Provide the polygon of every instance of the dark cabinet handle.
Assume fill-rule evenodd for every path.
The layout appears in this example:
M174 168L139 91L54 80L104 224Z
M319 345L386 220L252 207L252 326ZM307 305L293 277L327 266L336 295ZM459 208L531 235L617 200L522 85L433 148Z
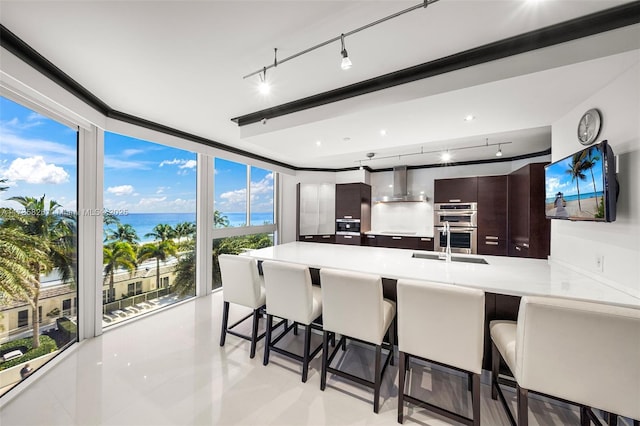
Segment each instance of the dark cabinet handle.
M496 236L485 236L485 239L488 240L497 240L500 239Z
M393 236L392 239L395 240L402 240L402 237L397 236Z
M431 241L431 238L421 238L421 241Z
M307 239L311 239L314 237L312 236L306 236L303 238Z
M375 239L376 237L373 235L367 235L367 238L371 239Z
M322 236L323 239L327 239L331 237L330 235L326 235Z
M485 244L488 245L494 245L496 246L500 244L497 242L490 241L486 241ZM517 249L519 249L518 247Z
M344 239L351 239L354 237L350 236L343 236Z

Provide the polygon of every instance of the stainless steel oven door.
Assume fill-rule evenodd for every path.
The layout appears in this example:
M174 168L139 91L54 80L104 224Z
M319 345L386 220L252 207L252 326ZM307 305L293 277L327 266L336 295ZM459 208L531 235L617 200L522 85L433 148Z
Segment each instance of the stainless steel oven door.
M439 210L435 211L434 226L444 226L444 222L449 222L451 227L473 227L477 226L477 211L463 210L458 211L456 210Z
M450 234L451 251L452 253L473 254L477 254L477 228L454 227L450 227ZM444 252L446 249L447 241L447 237L444 231L444 227L435 227L434 250Z

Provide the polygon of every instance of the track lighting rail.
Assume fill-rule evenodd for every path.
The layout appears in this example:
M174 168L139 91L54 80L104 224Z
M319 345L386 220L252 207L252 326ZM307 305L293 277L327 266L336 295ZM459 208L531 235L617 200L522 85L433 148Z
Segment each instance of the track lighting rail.
M443 149L432 150L428 151L424 151L424 147L421 147L420 151L416 152L383 156L375 156L375 158L371 155L367 154L368 158L356 160L353 162L361 164L362 166L362 162L394 158L400 159L403 157L419 155L438 153L442 153L443 151L450 152L461 150L471 149L476 148L482 148L486 147L507 145L512 143L511 141L495 143L490 143L489 144L487 140L484 144L473 145L467 146Z
M273 68L286 62L305 54L334 42L343 40L343 38L354 34L384 22L420 8L425 8L430 4L437 2L438 0L424 0L423 2L372 22L337 36L280 60L274 61L274 63L263 67L244 76L243 79L246 79L255 75L266 73L266 70Z

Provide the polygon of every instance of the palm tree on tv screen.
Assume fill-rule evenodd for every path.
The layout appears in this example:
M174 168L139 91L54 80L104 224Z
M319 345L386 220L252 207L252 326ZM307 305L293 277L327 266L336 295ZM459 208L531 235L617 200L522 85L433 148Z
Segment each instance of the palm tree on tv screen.
M572 156L572 161L569 167L566 171L572 178L572 182L576 181L577 194L578 206L580 211L582 211L581 204L579 184L579 180L586 180L586 176L583 172L585 169L584 161L583 163L581 156L582 157L581 153L577 153Z

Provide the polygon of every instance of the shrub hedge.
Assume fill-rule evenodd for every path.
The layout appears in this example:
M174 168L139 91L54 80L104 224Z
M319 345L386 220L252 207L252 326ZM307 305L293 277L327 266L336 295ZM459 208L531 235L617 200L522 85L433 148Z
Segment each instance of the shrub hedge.
M58 349L56 342L48 336L42 335L40 337L40 346L36 349L32 349L33 339L30 337L16 340L0 345L0 349L3 353L14 348L27 347L28 349L27 353L20 357L10 360L6 362L0 363L0 371L23 363L47 354L53 352Z

